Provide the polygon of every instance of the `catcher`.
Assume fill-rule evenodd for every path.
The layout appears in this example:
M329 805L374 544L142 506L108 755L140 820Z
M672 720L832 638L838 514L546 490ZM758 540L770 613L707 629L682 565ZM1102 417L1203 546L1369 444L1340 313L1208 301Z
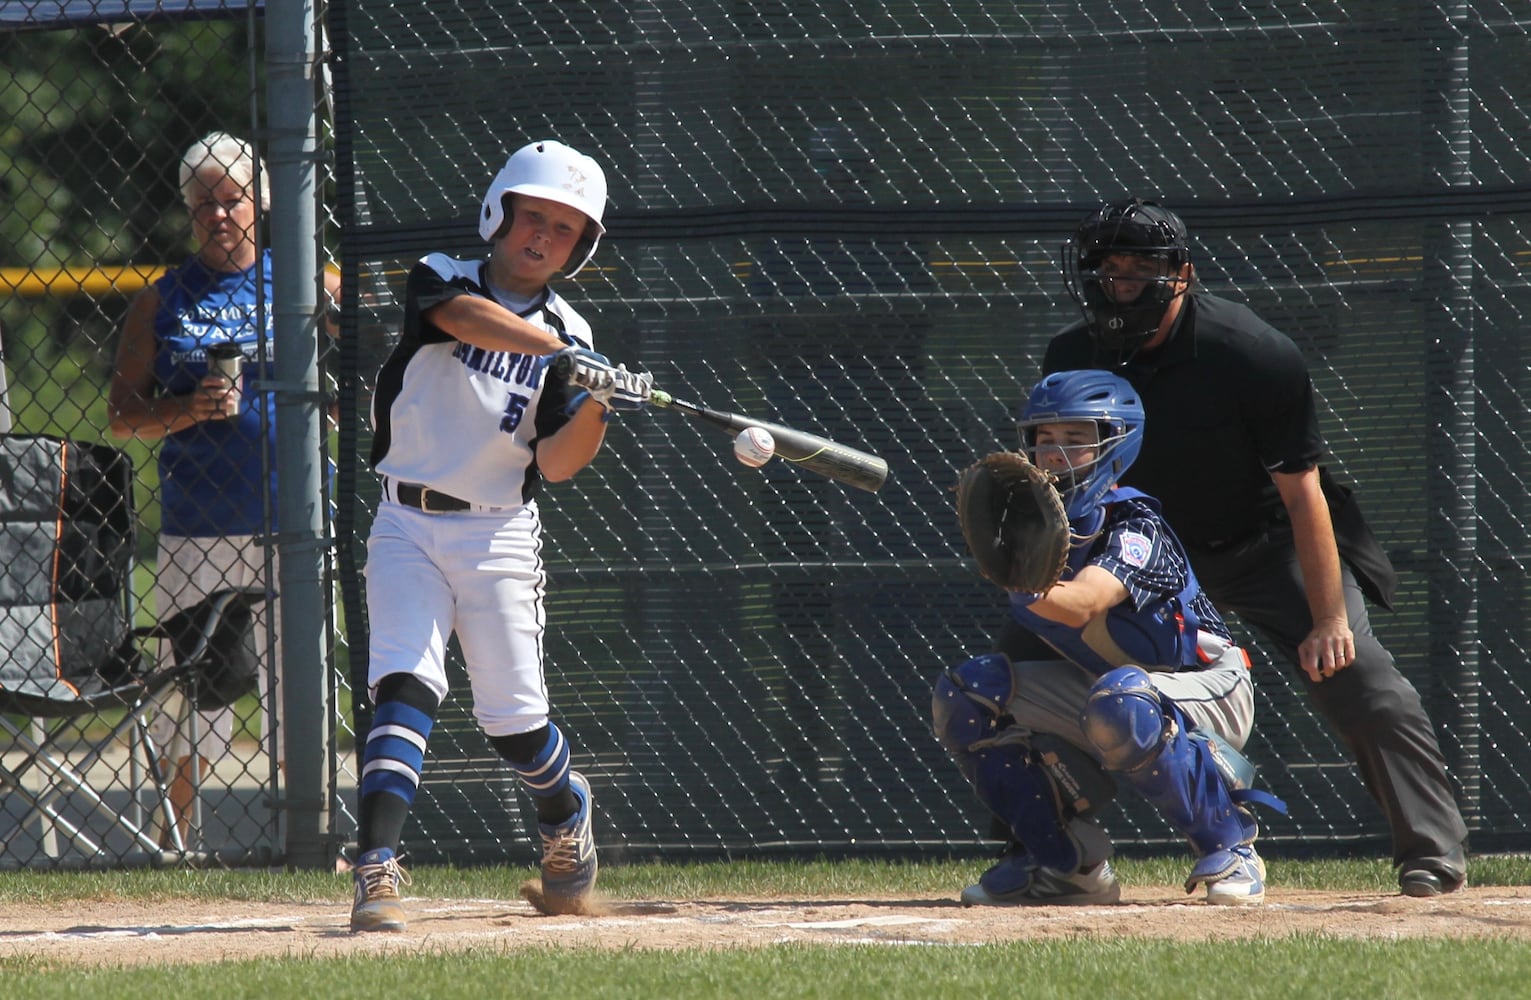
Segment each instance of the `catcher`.
M933 701L934 731L988 809L1013 831L1015 842L1005 856L960 895L964 905L1115 904L1121 893L1109 860L1114 848L1097 819L1121 783L1134 789L1189 841L1197 858L1185 885L1188 893L1205 884L1208 904L1255 905L1264 901L1266 868L1253 847L1258 828L1248 805L1255 801L1286 811L1278 800L1251 787L1254 768L1238 753L1251 732L1254 699L1248 659L1199 587L1180 544L1149 496L1115 484L1140 451L1144 411L1131 384L1111 373L1091 370L1054 373L1035 386L1021 416L1023 452L992 454L964 472L957 494L964 535L985 576L1010 591L1011 629L1028 633L1025 645L1008 634L1006 648L1026 650L1018 660L997 652L975 657L937 677Z

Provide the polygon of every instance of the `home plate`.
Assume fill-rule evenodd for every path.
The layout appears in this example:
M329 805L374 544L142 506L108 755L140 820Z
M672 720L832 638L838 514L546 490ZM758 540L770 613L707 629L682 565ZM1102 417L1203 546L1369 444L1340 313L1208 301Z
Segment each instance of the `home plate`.
M861 927L886 927L916 925L924 925L936 930L946 929L958 925L958 921L903 915L882 915L860 918L849 918L840 920L774 923L764 923L759 926L789 927L795 929L851 929Z

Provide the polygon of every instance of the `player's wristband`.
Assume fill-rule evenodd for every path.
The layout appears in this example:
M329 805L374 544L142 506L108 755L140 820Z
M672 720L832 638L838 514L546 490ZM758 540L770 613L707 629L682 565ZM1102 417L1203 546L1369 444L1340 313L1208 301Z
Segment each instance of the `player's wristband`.
M582 391L571 399L564 409L565 415L572 417L592 395L589 391ZM612 408L600 403L602 411L601 419L603 423L609 423L614 413Z

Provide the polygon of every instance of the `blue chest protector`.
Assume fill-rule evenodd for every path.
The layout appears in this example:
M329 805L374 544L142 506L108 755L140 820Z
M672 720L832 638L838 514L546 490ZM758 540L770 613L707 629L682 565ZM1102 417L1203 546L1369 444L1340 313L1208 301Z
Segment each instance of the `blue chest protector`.
M1101 675L1126 663L1158 669L1187 669L1198 665L1197 640L1200 623L1190 605L1200 587L1185 560L1187 582L1173 597L1163 597L1138 609L1130 599L1113 607L1105 615L1081 628L1044 618L1029 609L1036 597L1026 594L1011 594L1011 616L1070 660ZM1099 553L1111 534L1110 516L1105 505L1133 498L1147 504L1157 513L1158 503L1136 489L1118 487L1106 495L1097 513L1095 526L1076 521L1071 525L1077 534L1091 535L1106 522L1094 540L1071 549L1063 580L1073 579ZM1170 534L1162 532L1154 542L1155 547L1174 544Z

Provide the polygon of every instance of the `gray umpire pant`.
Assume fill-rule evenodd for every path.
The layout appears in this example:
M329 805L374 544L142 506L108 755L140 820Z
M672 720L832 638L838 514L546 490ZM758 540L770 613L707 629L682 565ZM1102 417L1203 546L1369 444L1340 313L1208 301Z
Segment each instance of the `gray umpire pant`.
M1231 612L1271 643L1288 661L1315 708L1350 749L1367 790L1380 807L1392 832L1394 865L1434 868L1450 879L1465 876L1464 843L1467 831L1451 789L1434 729L1415 688L1398 670L1392 657L1373 634L1363 595L1349 567L1341 565L1349 620L1355 641L1355 662L1320 683L1313 683L1299 668L1298 647L1311 629L1312 621L1289 524L1276 524L1259 537L1218 552L1186 547L1198 580L1217 608L1226 615Z

